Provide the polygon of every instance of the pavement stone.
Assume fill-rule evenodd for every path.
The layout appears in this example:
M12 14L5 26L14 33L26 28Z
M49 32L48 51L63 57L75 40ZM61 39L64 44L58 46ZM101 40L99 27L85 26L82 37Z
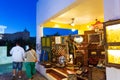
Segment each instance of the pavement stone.
M8 73L5 73L0 75L0 80L12 80L12 72ZM39 73L37 72L33 77L33 79L31 80L48 80L46 78ZM26 75L25 71L23 71L22 78L21 80L28 80L27 76ZM18 78L15 79L18 80Z

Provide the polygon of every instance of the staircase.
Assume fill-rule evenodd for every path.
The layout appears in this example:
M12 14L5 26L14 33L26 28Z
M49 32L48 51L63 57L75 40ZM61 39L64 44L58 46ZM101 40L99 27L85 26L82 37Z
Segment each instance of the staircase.
M74 70L69 70L65 68L45 68L42 64L41 66L40 64L36 66L37 71L39 72L49 80L68 80L69 76L69 75L73 74L74 76L75 72ZM69 79L72 80L74 79Z
M51 68L53 69L48 69L46 72L49 77L54 78L52 79L50 80L65 80L66 79L67 80L67 75L63 73L58 70Z

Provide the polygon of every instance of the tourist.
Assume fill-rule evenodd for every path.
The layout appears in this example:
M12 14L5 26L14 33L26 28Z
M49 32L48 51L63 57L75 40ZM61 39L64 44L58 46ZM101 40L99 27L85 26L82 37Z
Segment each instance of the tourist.
M27 76L29 79L30 80L32 79L34 74L36 73L35 64L37 62L37 58L35 50L29 45L27 48L28 48L28 49L25 54L25 64L26 72Z
M20 46L19 42L16 42L16 46L14 46L10 51L11 56L12 54L13 64L13 79L11 80L15 80L16 78L16 72L18 69L18 79L22 79L22 69L24 57L25 53L24 49Z

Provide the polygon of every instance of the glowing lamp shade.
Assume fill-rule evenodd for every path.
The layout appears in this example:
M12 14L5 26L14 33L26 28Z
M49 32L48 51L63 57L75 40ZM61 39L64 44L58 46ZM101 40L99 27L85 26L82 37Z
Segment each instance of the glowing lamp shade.
M73 55L71 53L69 56L70 59L70 63L73 64Z
M76 30L74 29L70 30L73 32Z
M75 37L74 40L76 43L79 43L83 42L83 37L81 36L77 37Z

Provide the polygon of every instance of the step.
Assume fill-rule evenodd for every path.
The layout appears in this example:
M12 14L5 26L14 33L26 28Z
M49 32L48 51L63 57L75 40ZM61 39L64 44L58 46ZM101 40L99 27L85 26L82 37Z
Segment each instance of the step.
M46 72L49 77L53 80L62 80L66 78L67 78L67 76L53 69L48 69Z

